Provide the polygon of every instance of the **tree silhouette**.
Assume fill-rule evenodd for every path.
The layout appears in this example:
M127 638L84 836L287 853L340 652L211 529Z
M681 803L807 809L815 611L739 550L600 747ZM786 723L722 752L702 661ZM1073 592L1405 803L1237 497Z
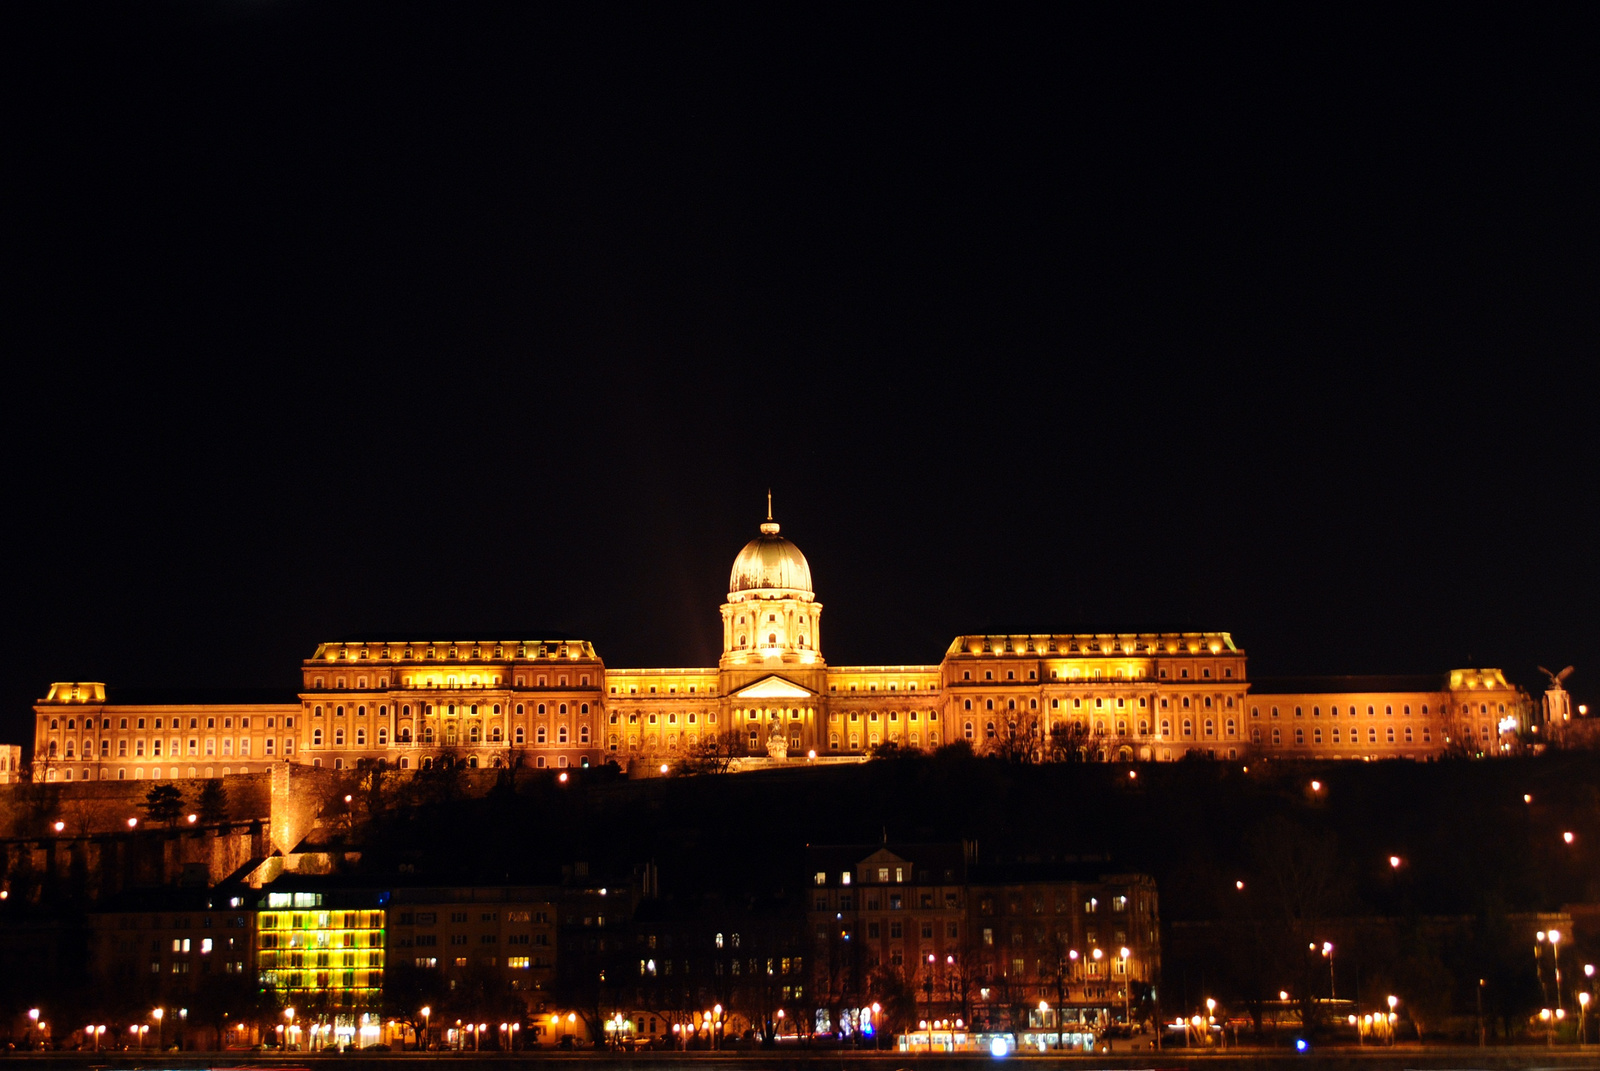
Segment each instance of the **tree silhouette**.
M164 823L169 826L173 825L182 812L183 806L183 799L181 791L176 785L169 783L154 784L146 793L144 805L148 821Z
M228 803L226 791L221 779L206 779L198 798L198 812L200 821L208 825L224 823L228 820Z

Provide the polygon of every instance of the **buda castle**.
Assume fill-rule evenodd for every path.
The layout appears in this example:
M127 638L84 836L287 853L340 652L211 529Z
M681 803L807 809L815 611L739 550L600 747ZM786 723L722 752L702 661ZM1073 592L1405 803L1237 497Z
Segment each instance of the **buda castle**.
M365 758L412 770L449 755L470 766L581 767L613 762L638 773L657 770L690 755L715 751L739 768L861 760L885 745L923 751L964 740L979 752L1117 762L1269 758L1430 759L1450 749L1485 755L1500 753L1532 715L1527 696L1496 669L1461 669L1423 677L1342 677L1251 681L1245 654L1226 631L958 635L935 665L830 666L822 654L822 612L807 559L770 516L766 520L734 560L721 618L723 652L716 667L641 669L608 667L590 642L573 638L363 639L323 643L302 664L298 693L202 696L147 694L94 683L55 683L38 703L31 777L37 781L131 780L249 774L283 762L344 769Z

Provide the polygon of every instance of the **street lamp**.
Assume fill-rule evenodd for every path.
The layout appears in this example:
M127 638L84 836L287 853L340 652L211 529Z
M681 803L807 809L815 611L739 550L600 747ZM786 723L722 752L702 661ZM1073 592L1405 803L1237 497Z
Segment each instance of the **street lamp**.
M1534 942L1533 950L1534 968L1539 966L1539 942L1550 941L1550 963L1555 971L1555 1007L1562 1011L1562 932L1558 930L1541 930L1533 935Z
M424 1025L423 1038L419 1044L419 1048L425 1048L428 1040L431 1034L430 1020L431 1014L431 1006L424 1006L420 1009L420 1013L424 1020Z
M1579 1041L1580 1047L1586 1044L1586 1012L1591 999L1591 994L1587 992L1579 992L1578 997L1580 1009Z
M1398 999L1395 995L1390 995L1385 999L1389 1008L1388 1022L1389 1028L1389 1041L1392 1046L1395 1041L1395 1026L1397 1018L1395 1010L1398 1003Z
M1330 942L1324 942L1321 947L1321 954L1328 959L1330 974L1330 1002L1336 1000L1334 962L1334 954L1335 946Z
M1125 1007L1124 1023L1131 1030L1131 989L1132 975L1130 953L1130 948L1120 947L1119 952L1123 968L1123 991Z
M151 1017L156 1021L158 1032L158 1051L164 1046L163 1039L163 1030L164 1008L157 1007L152 1010Z

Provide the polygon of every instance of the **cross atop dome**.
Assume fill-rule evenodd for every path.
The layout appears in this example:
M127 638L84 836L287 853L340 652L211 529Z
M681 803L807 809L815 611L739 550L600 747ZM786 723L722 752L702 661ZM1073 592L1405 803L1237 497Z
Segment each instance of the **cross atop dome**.
M772 513L772 494L769 488L767 492L767 512L766 521L760 525L760 532L764 535L778 535L780 530L779 524L774 521Z

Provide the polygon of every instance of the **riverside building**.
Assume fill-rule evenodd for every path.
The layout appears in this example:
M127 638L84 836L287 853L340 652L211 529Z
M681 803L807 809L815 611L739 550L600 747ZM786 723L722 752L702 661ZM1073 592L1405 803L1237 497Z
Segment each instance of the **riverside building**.
M284 762L343 769L369 758L412 769L448 755L471 766L569 767L614 762L648 771L713 742L739 766L857 760L885 744L926 751L963 739L976 749L1106 761L1172 761L1194 752L1209 758L1432 758L1451 748L1484 755L1499 753L1532 718L1528 698L1496 669L1458 669L1430 678L1333 678L1251 682L1245 653L1227 632L1077 632L957 636L936 664L833 667L823 658L822 615L808 561L770 516L735 558L721 614L722 654L716 667L608 668L590 641L568 637L360 638L323 643L301 665L298 691L190 696L119 690L98 682L60 682L37 703L31 778L37 781L131 780L242 775Z

